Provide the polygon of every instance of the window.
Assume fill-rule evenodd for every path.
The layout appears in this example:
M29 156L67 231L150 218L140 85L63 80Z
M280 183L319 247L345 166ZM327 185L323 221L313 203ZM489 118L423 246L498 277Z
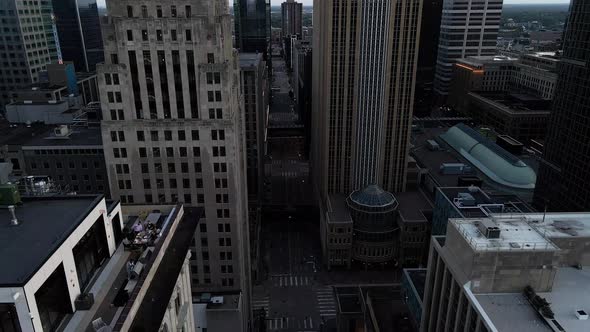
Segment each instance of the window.
M142 147L140 148L139 149L139 156L142 158L146 158L147 156L147 152L146 148Z
M177 17L177 10L175 5L172 5L171 8L171 17Z
M142 16L143 18L147 18L148 17L148 13L147 6L143 5L141 6L142 12Z
M201 153L200 155L200 147L193 147L193 156L196 157L200 157Z
M156 30L156 33L157 41L162 41L163 39L163 35L162 30Z
M145 141L145 136L144 131L137 131L137 140L140 141Z
M118 140L117 132L115 131L111 131L110 134L112 143L113 142L117 142Z
M168 172L171 173L175 173L175 164L173 163L168 163Z
M133 41L133 31L131 30L127 30L127 40L129 41Z
M161 157L161 152L159 147L153 147L152 149L152 153L153 157L157 158Z
M183 179L183 188L187 189L190 188L190 179L185 179L187 178Z
M186 31L185 29L185 37L186 41L192 41L192 37L191 30L187 29Z
M179 147L179 153L180 157L187 157L188 154L187 149L186 147Z
M190 18L192 16L192 12L191 7L192 6L188 5L186 6L185 7L185 14L187 18Z
M115 101L114 97L114 93L112 92L107 92L107 96L109 104L110 103L114 103Z
M177 41L177 32L174 28L172 31L171 29L171 40L173 41Z
M118 133L119 139L120 142L124 142L125 140L125 136L123 131L119 131Z
M118 64L118 54L111 54L111 63L114 64Z
M202 167L201 163L197 162L198 163L194 163L194 169L196 173L201 173L202 171Z
M147 163L142 163L141 166L141 172L144 174L149 174L149 167Z
M104 76L105 80L105 84L108 85L112 85L111 74L107 73L105 73Z
M177 188L177 183L176 179L170 179L169 182L170 188L175 189Z
M158 131L150 131L151 141L158 141L159 139Z
M215 72L214 75L214 84L219 84L221 83L220 74L219 72Z
M169 130L165 130L164 133L164 137L165 141L172 141L172 131Z
M200 204L204 204L204 194L197 194L197 203Z
M144 189L151 189L151 183L150 179L143 179L143 185Z
M204 238L201 238L201 246L203 247L207 247L208 245L208 239L206 237L202 237Z
M148 31L146 30L142 30L142 41L148 41Z
M208 98L208 102L214 102L215 98L214 100L214 91L208 91L207 94Z
M130 18L134 17L133 16L133 7L131 6L127 6L127 16Z
M215 63L214 56L214 54L212 53L207 53L207 61L210 65L211 64Z
M206 261L210 260L209 259L209 253L207 252L202 252L202 259Z
M196 178L196 182L195 184L197 189L199 189L203 188L203 182L202 178Z
M184 130L179 130L178 133L178 139L181 141L185 141L186 139L186 134Z
M172 147L166 147L166 156L169 157L173 157L174 155L174 148Z
M207 232L207 228L206 226L208 225L204 224L200 224L200 231L201 233L205 233Z
M113 80L113 84L115 85L119 85L120 83L119 79L119 75L117 73L113 73L112 76Z
M121 92L115 92L115 97L117 98L115 98L117 103L121 103L122 101L122 97Z
M222 101L221 92L222 91L215 91L215 101L220 102Z
M159 4L158 6L156 6L157 17L160 18L162 18L163 14L162 16L162 8Z

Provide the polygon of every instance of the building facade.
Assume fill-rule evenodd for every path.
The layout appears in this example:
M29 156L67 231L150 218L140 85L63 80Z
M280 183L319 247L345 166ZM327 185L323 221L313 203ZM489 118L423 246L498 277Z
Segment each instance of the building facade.
M409 136L412 117L422 2L410 0L393 3L389 1L378 1L373 3L349 1L315 1L314 6L313 63L313 93L312 138L314 142L311 153L313 163L314 183L323 210L328 194L339 193L347 195L368 185L375 184L390 192L402 191L405 187Z
M297 2L293 0L288 0L281 4L282 22L282 36L295 35L302 36L302 4Z
M103 115L102 133L112 197L124 203L182 202L186 205L204 207L205 215L195 233L192 249L194 253L191 263L193 291L242 291L244 298L244 313L248 313L250 276L246 180L246 157L244 112L240 109L239 72L239 60L232 44L231 21L227 1L183 0L169 2L128 0L108 2L108 21L103 24L103 39L105 47L105 64L97 66ZM244 319L245 330L249 319Z
M51 1L39 1L35 2L27 1L2 1L0 5L0 27L3 31L2 46L0 50L0 55L3 60L0 75L0 108L10 101L12 91L37 82L39 73L46 69L46 64L61 59L56 27L52 15Z
M250 231L251 236L250 241L251 245L252 273L254 279L258 278L259 265L261 261L259 255L259 237L261 230L261 207L264 196L264 163L267 146L267 122L269 111L269 79L266 64L261 53L240 53L240 81L242 100L242 106L245 113L245 129L247 177L248 199L248 211Z
M519 214L503 213L480 218L462 218L449 220L446 236L433 236L425 281L415 280L424 285L423 300L415 304L422 307L420 331L548 331L585 331L588 323L576 313L577 308L585 308L588 304L588 295L576 285L589 280L584 268L589 265L587 243L590 227L590 216L586 213L529 213ZM577 230L572 232L572 225Z
M541 164L537 189L535 193L534 204L540 209L579 211L590 210L590 169L586 166L590 164L590 131L590 122L586 121L590 99L590 69L588 65L590 58L590 48L585 33L588 29L586 24L590 18L590 3L583 1L572 1L570 5L570 13L565 34L563 50L561 61L558 67L558 76L553 103L544 150L544 158L546 162Z
M496 42L502 11L503 0L480 0L470 1L444 0L441 20L434 88L443 103L450 91L450 86L453 76L453 64L459 59L471 56L494 55L496 51Z
M443 0L425 0L423 4L420 39L420 46L418 52L418 65L417 69L414 114L419 117L430 115L435 98L433 88L436 64L437 60L438 42L440 34L440 25L442 13Z
M77 71L82 71L87 72L96 70L96 64L104 61L104 51L102 45L102 38L97 4L97 0L62 0L58 1L52 1L54 16L63 60L74 62Z
M269 60L267 56L269 52L271 32L270 11L270 0L234 0L233 10L234 8L235 40L235 47L241 52L258 52L265 54L265 60Z

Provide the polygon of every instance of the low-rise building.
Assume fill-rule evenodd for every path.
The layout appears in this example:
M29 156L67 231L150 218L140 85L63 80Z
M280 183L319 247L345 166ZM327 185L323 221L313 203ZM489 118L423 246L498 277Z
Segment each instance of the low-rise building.
M340 194L329 195L327 205L327 214L321 218L320 233L324 260L324 264L330 269L335 266L344 266L351 269L353 263L360 264L366 268L380 266L409 266L413 267L424 266L427 256L432 209L429 200L418 191L411 191L393 194L385 191L375 185L370 185L363 189L353 192L347 197Z
M590 237L590 213L506 213L480 218L449 219L446 235L432 237L428 268L426 277L420 331L463 331L467 330L484 331L588 331L587 319L590 295L588 288L581 286L590 283L590 276L586 269L590 262L590 249L588 245Z
M54 196L24 199L22 205L0 210L1 243L0 248L3 269L0 273L0 294L2 317L10 321L4 322L18 331L82 331L107 327L114 331L131 331L174 330L195 331L188 262L190 258L189 246L202 211L198 209L185 209L181 206L134 206L127 209L118 202L108 201L102 196ZM131 237L124 231L137 222L147 222L149 219L155 226L152 241L136 244L138 237ZM126 241L135 247L130 249ZM129 261L135 262L130 269Z
M525 202L531 202L536 180L536 170L538 166L538 161L535 156L526 153L516 156L510 153L476 130L461 123L449 128L423 128L412 133L412 142L411 155L416 160L419 170L419 185L433 200L436 194L437 187L464 187L473 184L487 191L494 191L516 195Z

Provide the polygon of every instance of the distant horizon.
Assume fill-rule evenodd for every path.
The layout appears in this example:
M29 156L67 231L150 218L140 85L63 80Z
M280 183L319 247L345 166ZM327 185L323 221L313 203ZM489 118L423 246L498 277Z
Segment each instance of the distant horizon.
M532 5L547 4L569 4L571 0L505 0L503 4L528 4ZM313 0L295 0L301 3L306 6L310 6L313 5ZM286 1L284 0L271 0L271 6L280 6L281 3ZM105 0L97 0L98 6L101 7L105 7ZM233 0L228 0L230 6L233 5Z

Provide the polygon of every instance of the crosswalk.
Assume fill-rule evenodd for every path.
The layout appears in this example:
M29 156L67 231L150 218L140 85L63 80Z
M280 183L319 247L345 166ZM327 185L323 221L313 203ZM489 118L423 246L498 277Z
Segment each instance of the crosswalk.
M293 329L302 330L300 329L316 331L318 327L318 323L313 320L312 317L281 317L277 318L268 318L266 321L266 327L267 331L277 331Z
M280 275L272 275L271 277L272 285L275 287L295 287L308 286L312 284L312 277L308 276L302 276L286 274Z
M255 310L261 309L265 309L265 310L268 315L269 310L269 306L270 300L268 295L262 298L258 298L254 297L252 301L252 309Z
M316 290L317 307L321 317L330 318L336 316L336 305L333 290L331 286L325 286Z

